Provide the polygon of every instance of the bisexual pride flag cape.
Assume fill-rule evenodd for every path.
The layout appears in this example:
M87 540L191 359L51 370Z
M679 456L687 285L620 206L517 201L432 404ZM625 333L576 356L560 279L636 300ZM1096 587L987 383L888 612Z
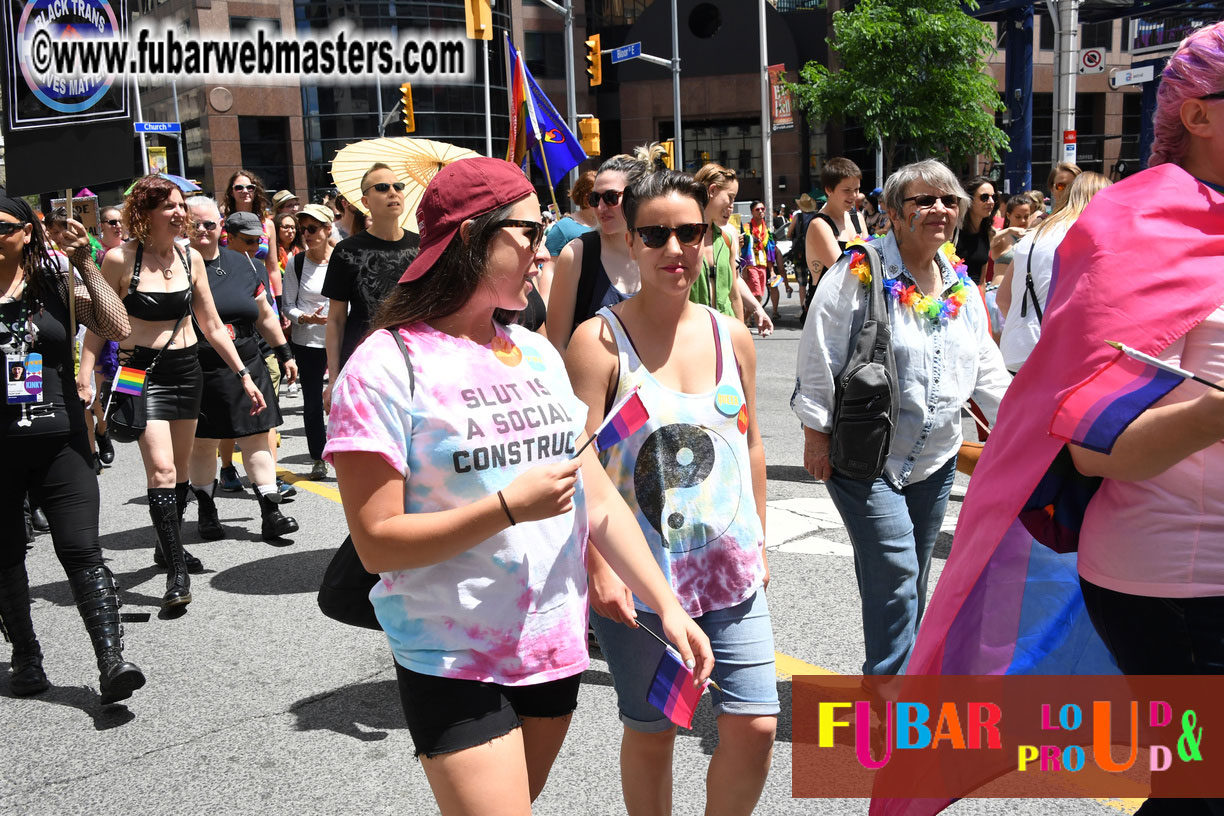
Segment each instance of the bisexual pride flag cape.
M1143 171L1098 193L1063 241L1057 253L1041 339L1009 389L973 477L957 525L952 551L922 622L907 672L911 674L1111 674L1119 672L1088 618L1079 588L1074 549L1083 512L1100 482L1080 475L1071 464L1067 441L1105 452L1137 416L1175 387L1177 382L1105 345L1114 339L1155 357L1224 302L1224 276L1219 272L1224 250L1224 197L1176 166L1167 164ZM941 811L951 800L874 799L871 816L924 816Z

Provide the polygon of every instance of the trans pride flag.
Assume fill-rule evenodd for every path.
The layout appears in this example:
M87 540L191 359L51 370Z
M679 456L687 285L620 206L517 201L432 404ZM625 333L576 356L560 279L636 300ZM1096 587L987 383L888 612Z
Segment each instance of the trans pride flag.
M923 619L908 669L908 674L1097 674L1118 672L1087 617L1079 587L1075 552L1079 523L1099 481L1081 476L1071 464L1067 441L1106 451L1137 416L1176 385L1105 344L1114 339L1155 357L1224 302L1224 277L1218 274L1219 258L1224 256L1224 197L1176 166L1167 164L1143 171L1100 192L1064 239L1057 254L1041 339L1001 404L997 423L971 481L948 560ZM945 808L950 800L874 799L871 816L928 816Z

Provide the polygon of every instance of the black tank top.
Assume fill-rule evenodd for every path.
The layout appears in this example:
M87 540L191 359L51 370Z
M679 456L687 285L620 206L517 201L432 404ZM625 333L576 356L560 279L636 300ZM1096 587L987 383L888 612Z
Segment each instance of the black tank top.
M137 244L134 271L123 303L130 317L150 322L169 321L176 321L186 312L192 301L191 273L187 258L176 244L174 249L183 266L188 278L189 285L186 289L169 292L160 292L138 291L141 264L143 255L143 244Z

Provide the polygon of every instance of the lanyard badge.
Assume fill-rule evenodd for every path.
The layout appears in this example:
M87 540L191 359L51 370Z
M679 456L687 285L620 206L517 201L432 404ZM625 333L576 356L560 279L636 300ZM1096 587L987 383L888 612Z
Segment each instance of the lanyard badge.
M18 353L5 354L6 394L7 404L12 405L43 402L43 356L39 353L22 354Z

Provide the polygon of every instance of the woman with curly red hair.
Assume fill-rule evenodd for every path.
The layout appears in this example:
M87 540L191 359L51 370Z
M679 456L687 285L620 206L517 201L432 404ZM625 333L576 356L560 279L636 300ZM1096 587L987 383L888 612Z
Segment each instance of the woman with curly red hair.
M131 333L120 345L121 364L144 373L144 399L147 423L138 440L146 471L150 514L158 540L154 563L169 569L162 611L181 613L191 600L189 572L203 571L203 566L183 549L180 528L188 490L187 472L200 405L203 379L197 354L195 325L240 380L255 414L265 409L265 399L247 371L214 307L202 258L195 249L180 249L174 241L189 221L182 193L174 183L153 175L139 180L130 191L124 211L125 226L132 239L106 255L101 269L104 277L122 299L131 323ZM80 370L90 371L101 340L89 334Z

